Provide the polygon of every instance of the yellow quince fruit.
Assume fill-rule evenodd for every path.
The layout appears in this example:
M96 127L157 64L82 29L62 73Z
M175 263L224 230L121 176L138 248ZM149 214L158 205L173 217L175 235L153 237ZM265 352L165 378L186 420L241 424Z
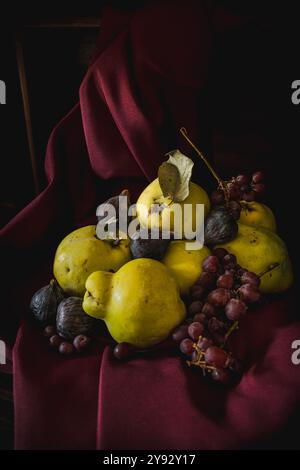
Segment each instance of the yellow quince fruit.
M210 203L209 198L205 190L197 184L190 182L189 185L189 195L182 201L177 203L181 208L181 218L176 218L176 210L173 201L168 197L164 197L160 186L158 178L149 184L139 196L136 206L138 219L142 227L149 228L175 231L177 224L182 224L182 228L185 229L186 238L193 231L195 231L197 222L196 217L196 204L204 204L204 215L208 214L210 207ZM191 217L185 216L183 207L186 203L191 205ZM164 205L166 206L159 212L151 211L151 207L155 204ZM187 221L190 223L190 230L188 230Z
M187 294L189 290L199 277L202 271L202 263L205 258L210 255L210 251L205 245L200 249L195 250L187 249L185 240L176 240L170 242L170 244L162 260L162 261L169 269L175 278L179 286L181 294Z
M260 290L265 293L279 293L289 288L293 282L293 274L291 262L287 250L286 246L282 239L274 232L264 228L251 227L240 223L237 237L233 240L225 244L220 245L236 256L239 264L244 268L259 275L263 274L271 267L278 264L278 266L261 276Z
M240 216L239 221L240 222L246 225L257 227L262 227L276 232L276 220L274 215L271 209L266 205L255 201L251 202L246 202L242 201L242 208Z
M120 240L117 244L112 240L99 240L96 236L96 228L93 224L78 229L72 232L64 238L58 247L55 255L53 271L56 279L63 290L69 295L82 297L85 292L85 284L86 280L91 273L98 270L109 271L116 271L123 265L131 259L130 248L129 250L130 239Z
M140 258L128 262L115 273L100 271L92 273L86 281L86 291L83 303L83 309L90 316L104 320L112 337L119 343L125 342L140 348L150 347L160 342L167 337L172 330L183 321L186 313L185 305L181 299L178 286L171 273L161 262L144 258Z

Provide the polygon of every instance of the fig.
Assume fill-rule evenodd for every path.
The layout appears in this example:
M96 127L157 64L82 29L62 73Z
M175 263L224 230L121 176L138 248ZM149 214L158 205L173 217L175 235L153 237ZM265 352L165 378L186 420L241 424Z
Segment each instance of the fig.
M219 206L211 210L207 217L205 221L204 235L205 245L212 246L223 243L226 243L232 240L236 237L238 230L238 226L236 221L227 209L227 208L223 206Z
M30 305L30 310L33 315L35 319L47 325L56 323L55 322L57 311L58 306L64 298L64 292L60 287L55 279L52 279L48 285L43 287L34 294L31 300Z
M170 239L154 238L146 238L147 234L149 237L151 236L150 231L148 234L141 230L140 234L142 238L132 239L130 245L130 250L132 255L134 259L141 258L149 258L160 261L164 256L168 248L170 243Z
M128 214L128 210L131 204L129 191L125 188L119 195L111 197L108 199L98 207L97 212L97 216L98 222L103 221L101 220L105 219L109 212L110 206L113 206L116 212L116 218L113 222L108 221L107 225L109 228L110 223L116 222L116 226L118 227L119 219L119 211L121 210L125 210L126 208L126 214ZM127 199L126 204L120 205L120 196L127 197ZM102 210L99 212L100 206Z
M73 340L77 335L91 336L94 334L96 329L100 322L99 320L93 318L86 314L82 308L82 299L78 297L70 297L65 299L59 304L57 312L56 325L58 334L62 337L66 339Z

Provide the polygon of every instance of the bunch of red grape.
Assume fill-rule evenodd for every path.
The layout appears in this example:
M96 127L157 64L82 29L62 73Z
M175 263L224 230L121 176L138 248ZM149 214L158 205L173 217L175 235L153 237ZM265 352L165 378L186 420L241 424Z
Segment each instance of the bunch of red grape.
M57 349L60 354L65 355L70 355L76 352L81 353L85 351L89 347L91 342L91 338L85 335L80 334L75 337L73 341L69 341L59 335L54 325L47 325L44 330L44 336L49 338L49 345L54 348Z
M189 365L198 366L204 371L210 372L213 379L225 384L239 368L237 362L228 351L224 349L227 339L234 329L237 328L239 319L247 313L248 305L258 302L262 296L259 290L260 279L257 275L244 269L238 265L236 257L223 248L215 248L212 255L205 258L202 266L203 270L199 278L191 289L191 302L188 308L188 317L184 324L175 329L172 336L174 341L179 344L180 351L187 357Z
M252 175L251 179L246 175L242 174L232 178L228 181L223 182L225 188L219 188L211 193L211 200L212 206L217 206L226 204L234 218L238 220L240 215L241 207L240 201L247 202L251 202L260 198L265 192L264 175L262 171L257 171Z

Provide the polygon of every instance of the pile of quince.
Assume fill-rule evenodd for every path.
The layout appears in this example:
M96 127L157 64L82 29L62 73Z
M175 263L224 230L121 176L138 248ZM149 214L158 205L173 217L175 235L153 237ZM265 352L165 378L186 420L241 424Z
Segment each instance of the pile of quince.
M285 244L277 234L275 218L270 208L258 201L248 202L244 201L238 222L234 220L226 233L228 220L218 216L216 221L210 220L214 232L215 244L210 237L209 246L205 245L196 250L188 250L185 239L173 240L140 241L121 238L117 240L113 238L98 239L95 225L80 228L69 234L59 245L54 259L54 276L66 295L81 297L83 309L89 316L104 320L112 337L119 343L125 342L139 348L150 347L164 340L176 326L183 322L186 314L185 299L191 287L200 276L202 269L202 261L207 257L214 246L223 246L237 257L238 262L243 268L262 276L260 290L265 293L279 293L289 288L293 281L292 267ZM157 178L148 185L139 197L136 206L138 219L142 229L147 230L151 226L162 232L166 230L172 233L173 209L175 201L181 205L192 204L191 218L193 227L197 204L203 204L206 223L212 213L210 200L205 190L191 180L193 162L177 151L171 153L168 161L160 167ZM150 207L154 204L160 204L160 210L153 212ZM219 237L215 235L218 230L223 234Z

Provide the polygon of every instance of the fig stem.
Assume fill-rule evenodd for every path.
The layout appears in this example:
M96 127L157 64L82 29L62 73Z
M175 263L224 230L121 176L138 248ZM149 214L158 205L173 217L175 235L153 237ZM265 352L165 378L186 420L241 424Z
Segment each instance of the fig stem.
M274 263L268 266L268 268L267 268L257 276L260 278L264 276L264 275L277 268L280 264L277 262L275 263Z
M130 197L130 193L128 189L123 189L120 194L120 196L127 196L128 198Z
M180 127L180 132L183 136L196 152L200 157L203 161L211 173L217 181L226 196L226 189L224 183L210 164L206 158L203 154L192 141L189 137L187 131L184 127Z

